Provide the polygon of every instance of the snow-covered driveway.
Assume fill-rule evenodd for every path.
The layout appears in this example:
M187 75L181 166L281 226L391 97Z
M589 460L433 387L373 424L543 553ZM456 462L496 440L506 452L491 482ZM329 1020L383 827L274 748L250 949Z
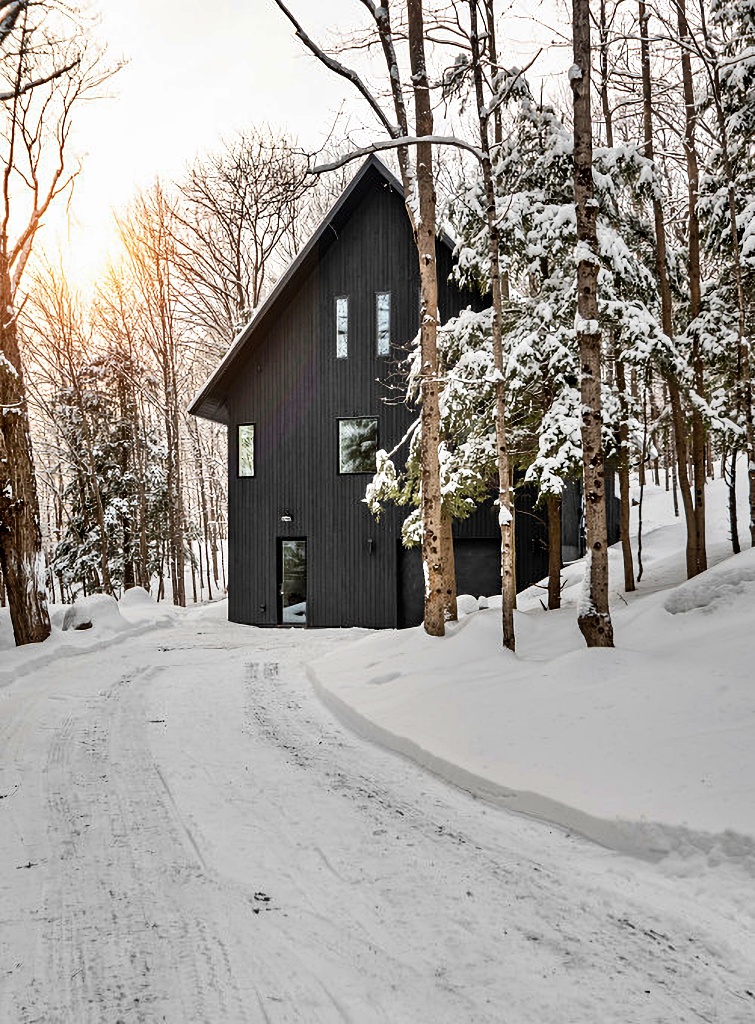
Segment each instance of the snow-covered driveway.
M57 1024L280 1022L383 1024L521 1024L685 1022L750 1023L755 1019L755 947L751 916L697 899L685 881L663 876L654 866L623 858L543 825L488 807L345 731L313 697L301 664L350 636L326 631L263 631L228 625L211 616L188 615L172 628L149 631L92 653L62 658L0 690L0 1022Z

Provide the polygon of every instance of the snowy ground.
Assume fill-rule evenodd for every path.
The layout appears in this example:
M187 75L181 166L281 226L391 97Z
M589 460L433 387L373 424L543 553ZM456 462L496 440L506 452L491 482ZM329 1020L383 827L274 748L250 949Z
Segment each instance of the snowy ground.
M644 576L636 592L624 595L620 547L611 549L612 610L617 650L587 650L576 627L576 605L582 581L582 563L566 569L562 610L543 611L544 591L534 587L521 596L516 617L517 655L500 650L500 599L481 611L469 597L461 605L476 609L451 627L449 639L438 643L418 629L369 636L347 651L336 649L310 669L320 694L358 730L418 760L457 784L516 810L544 817L620 850L665 859L664 870L700 875L725 861L755 875L755 548L732 557L721 480L711 484L709 519L711 569L701 577L685 582L682 522L673 519L670 496L662 489L650 488L645 507Z
M498 652L496 609L468 614L447 641L432 641L415 632L257 630L224 623L224 605L176 613L134 592L117 609L102 603L91 630L60 632L35 649L9 650L7 621L0 620L0 1023L88 1024L257 1022L455 1024L751 1024L755 1017L754 723L752 683L755 562L749 552L721 564L700 581L683 585L678 526L666 524L665 495L657 493L646 511L654 530L646 539L646 574L639 597L614 601L617 652L584 652L573 622L576 582L567 588L564 612L544 613L531 593L518 616L518 655ZM490 798L478 801L342 727L339 717ZM562 828L508 811L505 805L558 819ZM313 694L311 677L338 718ZM720 515L716 554L725 555Z

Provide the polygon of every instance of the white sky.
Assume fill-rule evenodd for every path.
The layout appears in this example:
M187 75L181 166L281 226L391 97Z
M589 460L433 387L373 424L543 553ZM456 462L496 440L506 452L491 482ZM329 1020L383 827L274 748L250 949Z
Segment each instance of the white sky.
M68 275L84 283L102 266L112 236L112 212L126 205L138 188L149 186L157 176L167 179L177 177L198 152L210 150L239 129L262 124L296 135L302 144L314 149L324 140L341 106L347 108L357 122L367 107L351 86L322 67L304 48L273 0L129 0L92 0L101 14L100 32L113 59L123 56L129 63L107 86L108 98L88 103L76 112L71 151L81 158L82 168L68 212L60 205L48 215L48 229L40 238L40 243L55 260L58 248ZM316 4L293 0L288 4L312 36L321 42L366 21L367 14L357 0L323 0ZM558 0L515 0L521 15L508 21L506 34L516 47L509 59L522 65L536 50L535 38L548 43L554 32L538 26L530 18L554 24L553 9ZM544 54L539 63L568 65L568 54Z

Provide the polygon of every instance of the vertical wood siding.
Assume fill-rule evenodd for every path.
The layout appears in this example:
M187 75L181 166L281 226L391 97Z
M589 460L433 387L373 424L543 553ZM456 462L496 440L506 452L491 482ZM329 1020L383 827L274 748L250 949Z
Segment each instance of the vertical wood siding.
M390 449L401 439L413 417L383 381L395 374L395 362L418 329L418 275L412 239L401 199L376 174L353 212L337 232L323 237L315 267L289 288L285 308L266 326L264 335L253 338L229 394L229 617L235 621L268 625L277 623L277 540L283 537L306 537L308 558L308 623L313 626L396 626L396 543L404 513L389 508L377 523L362 500L369 475L338 473L338 417L378 416L380 447ZM391 291L393 356L387 360L376 355L375 292ZM256 423L255 478L236 478L236 423ZM336 295L349 298L348 358L336 358ZM280 522L284 512L291 516L291 523Z
M419 328L419 279L416 254L402 199L377 172L368 173L345 215L320 238L318 257L290 281L276 309L252 335L234 373L227 399L229 434L229 619L243 623L272 626L278 622L278 547L281 538L306 538L308 565L307 623L312 626L396 627L402 617L400 591L408 586L406 573L422 571L400 552L400 527L406 511L388 507L376 523L362 500L369 475L345 475L338 472L338 418L376 415L379 420L379 447L390 451L404 435L415 417L402 403L403 390L390 390L389 383L401 386L396 367ZM446 244L438 242L439 302L442 321L470 304L480 308L481 299L448 283L453 257ZM392 357L377 357L375 294L391 292ZM255 476L250 478L237 477L237 424L255 423ZM499 533L495 515L483 509L457 528L459 538L496 540ZM336 295L349 297L348 358L336 358Z

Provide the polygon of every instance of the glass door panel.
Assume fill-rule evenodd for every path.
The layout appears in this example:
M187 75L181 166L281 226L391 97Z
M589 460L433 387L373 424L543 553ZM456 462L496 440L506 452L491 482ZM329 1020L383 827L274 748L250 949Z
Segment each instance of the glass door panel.
M281 612L280 623L306 625L307 566L306 561L306 540L302 539L290 540L280 540L281 549L280 556L280 584Z

